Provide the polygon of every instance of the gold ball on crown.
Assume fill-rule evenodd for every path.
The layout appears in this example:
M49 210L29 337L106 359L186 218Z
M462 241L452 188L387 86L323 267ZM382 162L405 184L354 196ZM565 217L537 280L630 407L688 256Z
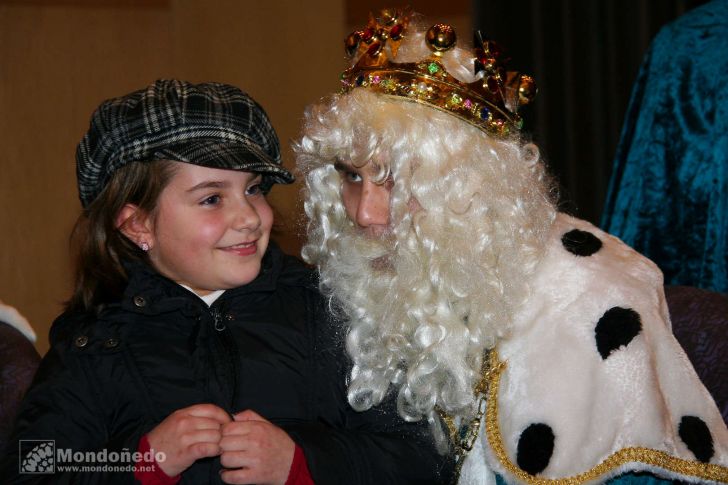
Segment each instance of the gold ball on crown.
M398 13L396 10L388 9L383 9L380 13L379 17L377 19L380 23L386 26L392 26L398 18Z
M518 90L520 103L524 105L532 102L536 95L537 91L536 84L532 77L526 75L522 75L520 81Z
M449 25L438 23L428 29L425 38L428 47L437 53L444 52L454 47L457 41L457 37L453 28Z

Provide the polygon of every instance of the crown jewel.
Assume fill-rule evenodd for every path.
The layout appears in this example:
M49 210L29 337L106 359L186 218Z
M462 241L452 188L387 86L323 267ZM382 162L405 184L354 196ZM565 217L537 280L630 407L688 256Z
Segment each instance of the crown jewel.
M454 115L492 135L505 136L514 131L519 131L523 123L518 113L518 108L532 101L536 94L536 84L530 76L505 69L502 51L494 41L484 39L480 32L476 32L474 38L474 73L478 79L472 83L464 83L449 74L442 63L442 54L456 46L457 37L453 27L443 24L435 24L426 32L425 41L431 52L430 56L415 63L399 63L395 61L401 41L406 37L411 13L407 10L383 10L377 18L370 14L369 22L364 30L353 31L345 40L346 51L350 58L358 58L357 64L341 73L342 94L361 87L381 94L398 97L425 104Z

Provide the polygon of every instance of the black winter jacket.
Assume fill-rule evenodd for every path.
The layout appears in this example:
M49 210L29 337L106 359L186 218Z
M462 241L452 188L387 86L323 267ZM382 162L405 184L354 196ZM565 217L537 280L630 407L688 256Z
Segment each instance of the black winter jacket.
M425 425L403 423L390 403L364 413L353 412L345 400L346 361L342 352L341 331L336 331L317 290L313 273L272 246L264 259L261 273L251 284L227 291L210 307L189 291L144 266L130 268L129 284L121 302L107 306L96 318L64 314L51 327L51 346L22 405L16 425L0 469L1 483L135 483L132 473L58 472L63 463L56 460L56 475L19 474L19 440L55 440L55 450L136 452L140 438L175 410L199 403L214 403L232 414L250 408L285 430L304 451L315 484L443 483L449 479L441 469L445 460L436 453ZM220 458L201 459L183 473L182 484L219 483Z

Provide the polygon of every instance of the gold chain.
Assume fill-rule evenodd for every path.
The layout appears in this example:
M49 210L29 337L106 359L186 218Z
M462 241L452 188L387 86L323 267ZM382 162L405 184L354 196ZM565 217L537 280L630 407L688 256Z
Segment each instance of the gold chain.
M474 387L474 394L478 400L478 408L476 414L467 425L458 426L455 421L454 417L448 414L439 406L435 406L436 411L448 429L449 438L454 450L456 467L454 476L453 483L457 483L460 475L461 469L467 455L472 449L478 437L482 421L487 409L486 405L489 385L494 369L493 363L502 367L502 363L493 362L492 359L495 355L494 351L485 350L481 366L481 377Z

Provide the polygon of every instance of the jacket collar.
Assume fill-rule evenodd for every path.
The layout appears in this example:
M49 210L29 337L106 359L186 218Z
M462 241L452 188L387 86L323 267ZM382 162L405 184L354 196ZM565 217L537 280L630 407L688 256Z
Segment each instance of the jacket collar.
M162 275L149 265L143 262L131 262L123 264L129 279L121 304L124 309L145 314L157 314L187 308L191 310L206 305L200 298L177 283ZM269 246L263 258L260 272L254 280L243 286L227 290L218 300L215 305L235 296L255 292L269 292L274 290L283 266L284 255L275 244L269 242Z

